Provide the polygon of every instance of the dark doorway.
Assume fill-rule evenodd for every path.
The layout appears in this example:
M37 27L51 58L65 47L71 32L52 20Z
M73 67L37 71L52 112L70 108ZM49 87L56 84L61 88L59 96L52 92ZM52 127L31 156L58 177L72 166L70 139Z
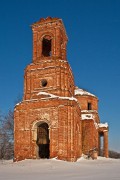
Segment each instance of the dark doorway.
M49 158L49 133L48 124L46 123L42 123L42 124L38 126L37 131L37 144L39 148L38 154L39 156L39 158Z

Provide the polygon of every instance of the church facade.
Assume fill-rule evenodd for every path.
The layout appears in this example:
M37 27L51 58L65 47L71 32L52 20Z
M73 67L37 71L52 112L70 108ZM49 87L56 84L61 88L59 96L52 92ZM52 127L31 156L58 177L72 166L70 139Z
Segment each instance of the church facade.
M68 39L64 25L61 19L49 17L45 19L42 18L37 22L32 25L33 37L33 56L32 63L27 66L24 73L24 96L22 101L15 106L14 113L14 160L17 161L25 159L54 158L67 161L75 161L84 154L88 155L90 152L97 151L97 155L100 155L101 151L101 137L103 137L103 156L108 157L108 123L101 124L98 113L98 98L94 95L86 91L75 86L73 74L70 66L67 60L66 53L66 47Z

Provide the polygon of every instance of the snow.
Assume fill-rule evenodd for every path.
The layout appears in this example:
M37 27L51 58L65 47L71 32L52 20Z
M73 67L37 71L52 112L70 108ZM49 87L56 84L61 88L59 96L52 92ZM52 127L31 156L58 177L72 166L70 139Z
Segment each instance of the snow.
M15 105L16 106L17 106L22 102L20 102Z
M26 100L23 100L23 102L30 102L38 101L38 99L30 99ZM19 105L22 103L22 101L18 103L15 105L15 107ZM15 109L16 109L17 108L15 108Z
M96 112L94 113L99 113L95 110L81 110L82 113L91 113L89 112L93 113Z
M75 91L75 95L82 95L86 96L84 95L96 97L95 95L91 94L91 93L77 87L76 87Z
M60 60L58 61L67 63L67 61L65 60Z
M73 97L59 97L61 96L57 97L60 99L64 99L73 100L77 101L77 99Z
M62 180L102 180L100 179L107 180L119 180L120 178L120 169L119 171L120 163L120 159L117 160L115 159L104 158L100 157L96 160L91 160L85 159L82 157L76 162L67 162L54 159L50 159L30 160L26 160L18 162L13 163L10 159L10 161L0 161L0 180L28 180L26 179L33 180L37 179L46 180Z
M98 126L100 128L104 127L107 128L108 127L108 123L99 123Z
M95 127L97 130L99 126L98 125L95 121L95 116L94 115L89 113L90 114L81 114L81 119L84 120L93 120L94 122Z
M46 92L40 92L36 95L41 95L50 96L51 98L55 98L57 96Z
M92 114L82 114L81 116L82 120L90 119L94 119L94 115Z
M73 100L77 102L79 101L74 97L65 97L59 96L45 92L40 92L36 95L43 95L47 96L40 99L48 99L52 98L65 99L73 101ZM31 99L27 100L24 100L24 102L31 102L38 101L38 99ZM16 104L15 107L19 105L21 102L20 102Z
M40 92L36 95L45 95L50 97L44 98L40 98L43 99L55 98L62 99L73 100L77 101L77 99L73 97L65 97L59 96L45 92Z

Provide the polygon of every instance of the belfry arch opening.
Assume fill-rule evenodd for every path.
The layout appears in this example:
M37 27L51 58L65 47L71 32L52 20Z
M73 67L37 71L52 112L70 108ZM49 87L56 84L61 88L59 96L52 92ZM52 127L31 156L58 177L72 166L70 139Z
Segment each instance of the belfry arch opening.
M49 146L50 142L49 137L49 127L47 123L44 122L40 124L37 128L37 139L38 153L38 158L49 158L49 152L50 154L49 150Z
M51 51L52 47L51 49L52 44L51 37L49 36L47 36L43 38L42 43L42 54L44 57L48 57L52 55Z

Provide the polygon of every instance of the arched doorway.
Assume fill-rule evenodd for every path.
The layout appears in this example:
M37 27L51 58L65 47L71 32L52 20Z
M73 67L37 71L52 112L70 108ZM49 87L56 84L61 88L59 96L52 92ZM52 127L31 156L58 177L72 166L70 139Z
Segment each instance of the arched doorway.
M45 123L40 124L37 128L37 139L38 153L39 158L49 158L49 142L50 144L49 139L49 129L48 124L44 122Z

